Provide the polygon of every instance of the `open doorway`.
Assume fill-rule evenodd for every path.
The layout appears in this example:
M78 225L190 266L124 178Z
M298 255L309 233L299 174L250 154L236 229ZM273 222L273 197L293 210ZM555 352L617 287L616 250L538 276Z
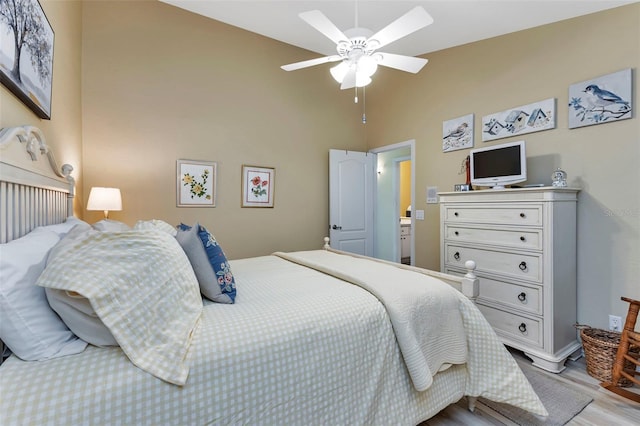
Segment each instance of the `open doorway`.
M400 226L400 262L403 264L411 265L411 249L412 237L411 228L412 220L411 191L412 187L411 176L411 160L409 156L407 159L398 158L398 190Z
M411 237L414 233L414 219L406 212L414 205L415 193L415 140L411 140L378 148L370 151L377 154L377 177L374 206L374 257L400 263L415 264L414 248L415 244ZM406 172L408 167L408 177Z

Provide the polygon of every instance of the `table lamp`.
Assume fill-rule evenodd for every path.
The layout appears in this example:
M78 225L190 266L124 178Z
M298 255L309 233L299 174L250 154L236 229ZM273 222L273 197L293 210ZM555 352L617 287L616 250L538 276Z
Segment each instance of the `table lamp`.
M90 193L87 205L87 210L103 210L105 219L108 219L108 215L109 211L122 211L122 202L121 193L119 188L96 187L92 187Z

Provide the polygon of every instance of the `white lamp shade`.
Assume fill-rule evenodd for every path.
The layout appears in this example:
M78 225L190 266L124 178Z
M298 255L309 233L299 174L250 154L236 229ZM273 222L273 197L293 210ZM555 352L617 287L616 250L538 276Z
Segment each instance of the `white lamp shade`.
M109 211L118 211L122 210L122 202L121 193L119 188L96 187L92 187L87 204L87 210L101 210L106 212Z

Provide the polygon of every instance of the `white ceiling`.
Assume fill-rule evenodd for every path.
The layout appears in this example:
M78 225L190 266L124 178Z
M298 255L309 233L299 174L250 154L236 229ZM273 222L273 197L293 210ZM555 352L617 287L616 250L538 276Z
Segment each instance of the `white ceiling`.
M164 2L261 35L312 51L322 55L332 55L336 53L334 43L298 17L299 13L316 9L322 11L342 32L354 27L357 5L359 26L367 28L375 32L381 29L417 5L421 5L435 19L433 24L385 47L386 52L415 56L504 34L632 3L640 0L425 0L421 1L383 0L318 0L314 1L300 0L282 0L278 1L258 0L159 0ZM309 59L318 56L310 54Z

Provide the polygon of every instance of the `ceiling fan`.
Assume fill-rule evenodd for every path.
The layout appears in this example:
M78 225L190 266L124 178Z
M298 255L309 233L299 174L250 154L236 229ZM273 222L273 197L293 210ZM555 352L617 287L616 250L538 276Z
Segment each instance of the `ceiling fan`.
M291 71L326 63L342 61L330 69L332 76L341 84L340 89L346 89L365 86L371 82L371 77L379 65L413 73L418 73L429 60L425 59L376 51L393 42L433 23L433 19L421 6L417 6L376 33L364 28L358 27L356 9L356 24L355 28L343 32L339 29L319 10L308 11L298 14L302 19L336 44L337 55L322 57L281 66L284 71Z

